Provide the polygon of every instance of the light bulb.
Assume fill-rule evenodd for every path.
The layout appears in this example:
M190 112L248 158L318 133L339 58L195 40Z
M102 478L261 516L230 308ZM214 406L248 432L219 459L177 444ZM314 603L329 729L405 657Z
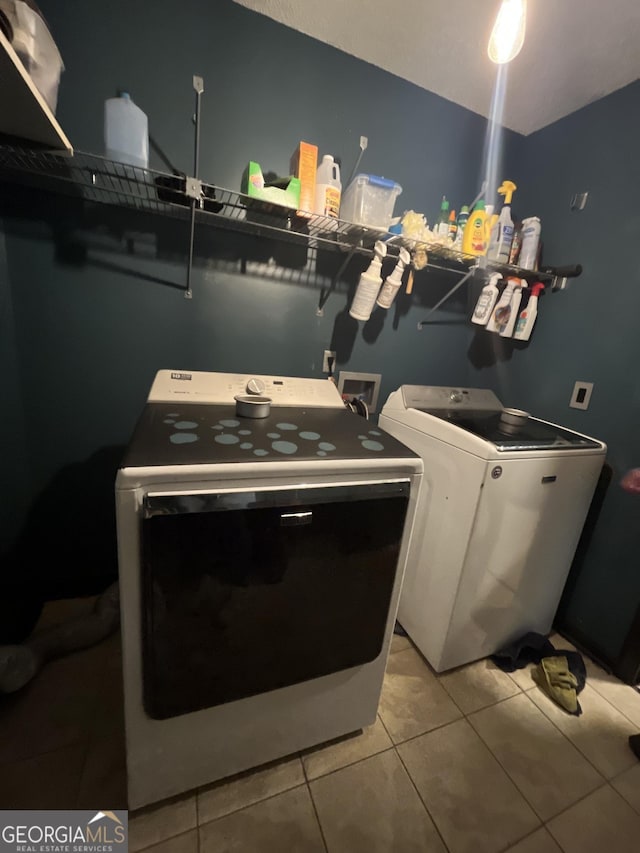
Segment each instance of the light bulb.
M503 0L500 8L489 40L488 49L489 58L496 64L504 64L510 62L521 51L524 41L526 22L526 0Z

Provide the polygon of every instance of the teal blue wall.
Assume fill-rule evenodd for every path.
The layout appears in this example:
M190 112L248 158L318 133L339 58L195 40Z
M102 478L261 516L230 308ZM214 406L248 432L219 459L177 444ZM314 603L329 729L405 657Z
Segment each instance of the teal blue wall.
M23 486L31 503L67 466L86 460L99 449L126 444L156 370L166 368L321 376L322 350L336 343L339 368L383 374L381 399L401 383L464 384L468 379L467 352L472 333L466 320L467 298L463 292L420 334L416 324L456 279L430 272L417 276L412 298L400 298L389 313L379 312L367 326L349 320L345 311L364 261L355 259L319 318L316 313L320 291L317 283L270 267L243 275L235 258L248 247L223 233L198 231L192 301L162 281L184 284L187 234L185 224L88 209L75 201L19 191L5 194L9 291L15 318L15 359L24 409L23 438L29 473ZM246 161L256 159L267 169L287 174L289 157L300 138L318 143L320 151L341 157L346 180L355 162L361 134L370 140L359 170L392 178L404 188L395 210L415 209L434 219L443 193L458 207L477 194L486 121L480 116L226 0L87 3L83 0L42 0L41 5L67 66L60 87L58 118L77 150L102 153L103 101L125 87L149 116L150 130L178 168L192 168L194 98L191 83L194 72L204 77L201 178L237 190ZM514 152L522 141L516 134L506 133L505 148ZM62 501L89 503L91 495L61 495ZM121 232L129 229L136 234L131 247ZM230 262L220 260L228 244Z
M510 344L494 351L482 367L472 366L471 384L492 386L506 405L519 406L549 419L606 441L613 478L584 564L580 570L563 622L564 627L606 660L615 660L640 600L640 499L622 492L618 481L629 468L640 466L640 335L637 328L640 311L640 211L636 194L640 183L639 81L524 139L522 180L513 205L520 216L540 215L543 224L544 260L550 264L581 263L585 272L564 291L544 295L531 343L521 351ZM594 392L587 412L568 407L575 380L594 382ZM569 209L573 194L589 190L588 204L581 213ZM482 332L478 338L491 338L491 344L499 346L495 338Z
M615 658L640 595L637 567L639 504L616 485L624 470L640 463L637 317L640 215L637 208L639 122L637 116L638 82L525 139L505 131L503 176L517 181L514 214L542 216L546 262L583 264L585 273L564 292L545 295L530 345L510 345L469 327L467 296L452 300L421 334L415 326L453 280L430 273L417 276L414 295L366 326L349 324L345 309L363 262L354 261L320 317L316 316L320 283L270 267L243 275L236 259L248 246L206 230L198 232L192 302L162 282L184 283L185 225L90 211L72 202L33 195L8 200L5 260L0 248L3 362L11 377L4 390L11 414L3 423L4 470L16 500L5 507L0 528L3 544L12 540L27 509L66 466L126 442L156 370L165 367L320 376L322 350L338 342L339 368L383 373L382 397L402 382L491 386L503 401L606 440L615 477L567 611L567 621L603 658ZM61 83L58 118L78 150L101 153L103 101L125 87L149 115L151 131L177 166L189 172L192 160L192 74L204 76L201 178L237 190L246 161L257 158L265 168L284 173L297 140L306 139L342 159L344 177L351 173L362 134L370 140L360 170L392 177L404 187L395 210L416 209L433 218L443 193L457 206L473 198L479 186L486 122L480 117L430 93L227 1L186 0L182 3L111 2L98 14L95 3L43 0L41 4L67 65ZM568 408L575 379L595 382L591 408L585 413ZM568 210L572 194L589 189L589 205L581 214ZM132 248L122 236L126 228L137 234Z

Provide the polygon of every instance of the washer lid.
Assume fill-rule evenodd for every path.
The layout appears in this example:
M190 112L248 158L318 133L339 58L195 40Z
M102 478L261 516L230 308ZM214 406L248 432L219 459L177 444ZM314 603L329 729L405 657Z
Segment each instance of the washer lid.
M531 417L520 427L513 431L506 432L501 420L502 408L493 411L468 409L429 409L421 408L417 410L439 418L459 428L466 430L491 443L500 451L517 451L573 449L601 448L601 443L592 439L550 423Z

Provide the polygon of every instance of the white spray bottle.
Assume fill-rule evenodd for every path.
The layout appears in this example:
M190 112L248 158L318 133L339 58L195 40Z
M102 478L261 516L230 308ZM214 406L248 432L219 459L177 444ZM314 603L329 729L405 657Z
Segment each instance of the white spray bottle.
M500 214L492 229L487 254L487 258L503 263L508 263L514 234L514 225L511 214L511 205L513 193L518 187L511 181L504 181L498 189L498 193L505 196L505 201Z
M514 339L529 341L531 334L537 316L539 295L545 290L545 285L539 282L531 287L531 294L525 308L520 311L514 335Z
M472 317L472 322L483 326L487 324L491 315L499 295L499 291L497 284L501 277L500 273L495 273L490 276L488 283L483 288L474 310Z
M500 298L496 304L492 314L487 324L487 330L505 336L511 336L517 318L517 314L521 298L523 282L519 279L514 277L509 277L507 281L507 285Z
M370 317L382 283L381 271L382 261L387 255L387 245L382 241L376 241L374 248L374 256L368 268L362 273L349 313L356 320L368 321Z
M394 300L402 283L402 276L405 268L410 262L410 252L406 249L402 247L399 251L399 259L392 273L386 278L377 298L376 304L384 309L388 309Z

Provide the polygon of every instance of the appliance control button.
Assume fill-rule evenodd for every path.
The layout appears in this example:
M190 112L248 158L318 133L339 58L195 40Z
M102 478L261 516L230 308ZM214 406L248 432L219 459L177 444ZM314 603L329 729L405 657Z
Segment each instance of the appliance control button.
M457 403L462 402L463 398L462 394L461 392L456 390L452 390L450 394L450 400L455 403Z
M492 469L491 474L492 479L497 479L501 477L503 470L501 466L496 466Z
M264 393L266 386L264 382L261 379L253 378L248 381L246 388L247 392L250 394L262 395Z

